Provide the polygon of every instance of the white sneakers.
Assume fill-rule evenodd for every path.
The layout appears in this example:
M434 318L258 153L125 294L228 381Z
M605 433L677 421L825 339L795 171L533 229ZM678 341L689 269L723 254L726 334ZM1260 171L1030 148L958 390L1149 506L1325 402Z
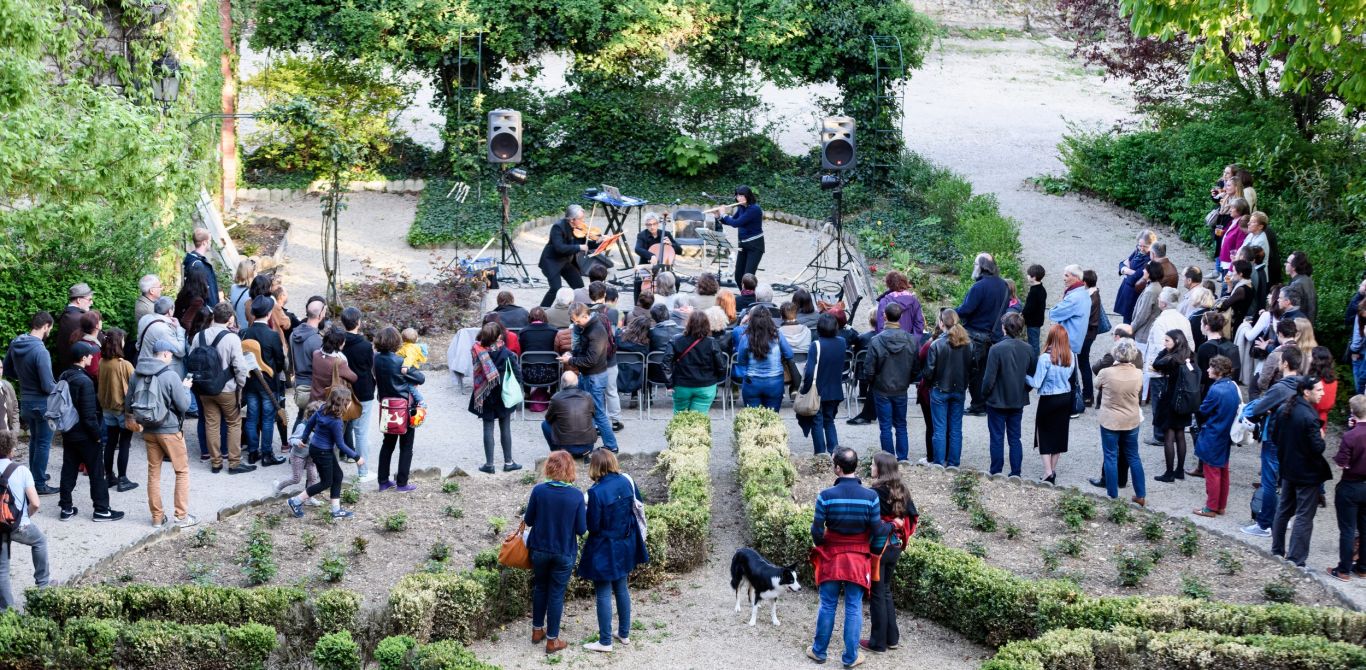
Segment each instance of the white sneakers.
M583 645L584 650L596 652L611 653L613 649L612 645L603 645L598 641L594 641Z
M363 476L358 475L354 478L357 483L365 483L377 481L378 477L376 473L373 471Z

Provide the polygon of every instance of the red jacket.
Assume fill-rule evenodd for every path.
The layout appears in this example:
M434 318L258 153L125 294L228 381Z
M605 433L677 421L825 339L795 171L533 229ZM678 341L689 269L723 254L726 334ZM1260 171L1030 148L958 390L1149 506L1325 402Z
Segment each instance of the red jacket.
M812 548L810 556L814 569L816 584L820 584L829 581L842 581L852 583L868 590L871 586L871 572L870 536L867 532L856 535L849 535L827 532L821 545Z

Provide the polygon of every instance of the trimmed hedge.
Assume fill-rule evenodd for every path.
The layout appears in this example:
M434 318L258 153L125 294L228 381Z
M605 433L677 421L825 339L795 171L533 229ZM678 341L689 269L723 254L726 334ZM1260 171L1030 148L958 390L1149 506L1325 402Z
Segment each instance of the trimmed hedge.
M421 646L411 636L394 636L383 639L376 648L375 657L379 665L379 670L498 670L496 666L480 662L473 654L455 641L443 641Z
M75 618L119 619L124 621L169 620L189 624L219 623L236 626L251 622L273 626L290 636L295 629L307 629L307 621L298 616L309 597L303 589L283 587L260 587L248 589L213 586L168 586L131 585L125 586L56 587L26 590L26 611L29 615L51 619L60 624ZM335 607L331 595L324 594L318 601L327 600L329 610Z
M160 670L253 670L265 667L265 662L277 645L275 628L257 623L244 623L233 626L222 623L189 625L162 621L127 622L114 619L73 618L62 624L47 618L19 614L11 610L0 614L0 666L16 670L59 669L83 670L100 667L154 668Z
M1236 637L1195 630L1157 633L1129 626L1107 631L1085 629L1052 631L1036 640L1023 640L1008 644L982 666L983 670L1137 670L1185 667L1275 670L1333 669L1366 667L1366 651L1360 647L1311 636L1273 636L1263 635Z
M702 564L706 558L706 544L710 523L711 501L711 479L709 465L712 446L710 418L694 411L675 414L665 429L667 449L658 456L658 468L663 472L668 483L669 502L646 506L646 514L650 530L647 546L651 552L651 562L643 572L658 572L661 578L665 568L676 571L690 570ZM656 547L663 549L663 553L656 553Z
M995 646L1036 638L1050 630L1069 628L1109 629L1121 625L1156 631L1201 630L1224 635L1286 635L1315 636L1346 644L1366 645L1366 614L1336 608L1287 605L1237 605L1168 597L1090 597L1070 583L1051 580L1025 580L960 550L913 538L899 558L893 585L896 601L913 613L937 621L977 641ZM790 493L796 474L789 457L786 428L776 414L768 410L745 409L735 419L735 453L754 548L776 562L803 561L809 549L813 504L792 502Z

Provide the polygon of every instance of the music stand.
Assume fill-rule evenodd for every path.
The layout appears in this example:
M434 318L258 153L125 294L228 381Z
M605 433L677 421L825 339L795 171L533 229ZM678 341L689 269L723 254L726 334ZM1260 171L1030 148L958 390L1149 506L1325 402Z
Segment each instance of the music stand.
M615 197L611 192L602 191L585 197L594 203L590 219L595 218L599 203L603 206L607 222L602 234L607 235L622 233L612 246L620 255L623 267L633 267L635 264L631 255L631 249L625 241L625 222L633 210L637 213L638 229L641 227L643 206L650 204L645 199L619 195Z
M718 277L727 266L732 256L733 246L724 233L701 227L697 227L696 231L703 244L702 262L705 267L706 261L707 247L711 247L716 264Z

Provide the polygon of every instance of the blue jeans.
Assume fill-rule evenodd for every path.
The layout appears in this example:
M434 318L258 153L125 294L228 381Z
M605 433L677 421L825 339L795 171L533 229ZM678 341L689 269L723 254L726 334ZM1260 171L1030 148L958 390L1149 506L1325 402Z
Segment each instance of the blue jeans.
M361 458L367 461L365 465L357 466L357 477L366 477L369 473L369 445L370 427L376 423L375 415L378 405L378 400L373 398L368 401L361 401L362 413L358 419L346 423L344 429L347 442L357 454Z
M1366 393L1366 355L1360 359L1353 361L1351 365L1354 379L1354 388L1356 394Z
M552 429L548 421L543 420L541 426L547 444L550 450L554 451L562 449L568 452L575 457L580 457L592 451L593 444L579 445L560 445L555 442Z
M934 430L933 439L934 463L947 466L958 466L962 447L962 420L964 409L965 395L963 391L947 393L933 387L930 391L930 401Z
M580 387L591 395L594 401L594 423L606 449L616 452L618 447L606 409L606 394L609 381L608 373L604 371L598 374L581 376Z
M574 562L574 556L531 550L530 555L532 566L532 587L533 629L546 628L548 639L558 639L566 589L571 575Z
M1040 352L1040 345L1041 327L1026 327L1028 343L1031 347L1034 354L1036 357Z
M263 458L272 455L275 407L272 393L255 390L246 390L243 395L246 412L243 424L243 439L246 453L255 454Z
M827 581L819 585L819 608L812 650L816 656L824 660L833 630L841 586L844 590L844 606L843 643L844 647L841 659L845 665L852 664L859 656L862 618L862 603L864 591L861 587L852 583L840 581Z
M828 453L832 455L839 445L836 427L836 419L841 400L822 400L820 404L820 410L813 418L812 434L815 454Z
M618 637L628 638L631 630L631 607L627 576L614 581L594 581L596 612L599 630L599 644L610 646L613 642L611 625L614 595L618 617Z
M873 391L871 393L876 412L880 433L880 444L882 451L894 454L898 460L908 460L908 432L907 425L908 397L904 393L900 395L886 395ZM893 434L895 430L895 449L893 445Z
M782 375L770 377L750 377L744 381L741 388L743 400L745 407L765 407L776 412L780 411L785 385Z
M1138 444L1139 427L1124 431L1113 431L1102 427L1100 431L1103 451L1103 471L1107 492L1110 498L1118 498L1118 455L1122 445L1125 452L1136 497L1146 498L1146 488Z
M1256 518L1258 525L1265 530L1271 528L1276 512L1278 497L1276 493L1279 480L1279 466L1278 447L1269 439L1264 439L1261 450L1261 466L1260 470L1261 480L1262 506Z
M1022 456L1021 425L1023 409L998 409L987 406L987 416L989 432L990 474L1000 474L1004 464L1004 449L1007 438L1009 443L1009 459L1010 469L1008 475L1017 477L1021 475Z
M39 489L46 486L48 461L53 437L53 432L43 415L46 409L46 399L29 400L23 398L20 403L21 415L29 426L30 436L29 467Z

